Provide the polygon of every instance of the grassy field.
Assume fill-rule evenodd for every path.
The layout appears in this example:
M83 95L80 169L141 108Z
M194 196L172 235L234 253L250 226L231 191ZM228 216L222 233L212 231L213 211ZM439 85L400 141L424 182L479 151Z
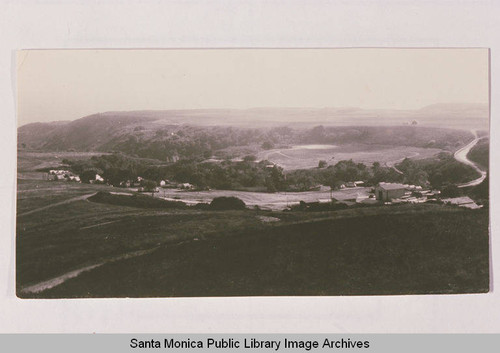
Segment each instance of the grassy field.
M62 159L69 159L76 160L83 159L87 159L93 156L106 154L108 153L96 152L52 152L22 151L18 151L18 172L33 171L37 169L56 167L62 165Z
M191 208L176 209L166 208L163 202L144 202L144 197L123 196L96 198L91 196L100 191L124 192L108 186L38 180L18 179L16 247L17 294L21 297L47 298L72 297L228 296L239 295L341 295L488 292L488 209L468 210L447 206L430 204L368 207L325 212L241 211L210 211ZM322 192L289 194L239 193L248 196L249 203L286 202L293 195L308 201L314 201ZM27 174L42 165L31 160L21 167ZM25 289L47 281L52 284L42 291L34 292ZM346 191L354 196L364 189ZM194 199L200 196L195 193L183 192ZM59 286L53 280L65 277ZM68 273L80 273L69 279ZM122 205L125 197L128 206ZM324 190L326 199L330 193Z
M17 209L18 215L28 212L60 202L84 195L90 195L99 191L117 191L113 188L105 185L96 185L67 182L61 182L41 180L25 179L18 179L17 184Z
M17 245L17 277L18 295L22 297L191 296L245 295L326 295L483 292L488 290L488 214L486 210L473 211L437 205L410 205L353 209L330 212L200 211L191 209L181 210L142 209L97 203L81 200L18 218ZM103 265L51 289L38 293L22 293L24 287L62 275L67 272L96 264ZM151 248L153 253L116 261L108 261L114 257ZM280 221L266 222L266 216Z
M489 166L489 138L482 138L475 147L474 146L468 154L467 157L474 162L479 164L480 167L484 170L488 170Z
M285 149L276 149L259 152L257 156L258 159L266 159L281 166L286 170L303 169L317 167L320 160L324 160L330 164L334 164L342 160L347 160L351 159L355 162L360 163L364 163L370 166L375 162L379 162L382 164L392 164L407 157L418 158L428 158L442 151L436 148L425 148L402 146L368 145L360 144L350 144L348 145L333 146L329 149L325 148L309 148L300 146L300 145Z

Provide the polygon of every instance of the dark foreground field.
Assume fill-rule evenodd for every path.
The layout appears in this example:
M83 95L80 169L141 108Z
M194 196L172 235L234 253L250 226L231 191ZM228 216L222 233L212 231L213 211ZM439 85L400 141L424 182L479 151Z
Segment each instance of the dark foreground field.
M98 297L232 296L269 295L347 295L487 292L489 287L488 209L468 210L438 205L389 206L316 213L296 212L165 210L151 210L102 204L79 199L71 204L59 206L18 219L17 259L18 293L20 297L53 298ZM60 284L37 292L24 291L30 286L95 263L101 265ZM119 257L138 250L148 250L144 255Z

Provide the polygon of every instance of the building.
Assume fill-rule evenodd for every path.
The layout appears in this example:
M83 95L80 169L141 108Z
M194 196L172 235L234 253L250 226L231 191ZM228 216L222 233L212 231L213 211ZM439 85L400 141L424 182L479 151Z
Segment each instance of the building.
M67 178L71 181L77 182L81 182L80 177L78 176L71 175Z
M374 188L375 192L376 199L383 202L390 202L391 200L399 198L405 195L407 191L407 186L403 184L395 183L387 183L381 182Z
M467 196L462 196L464 197L448 198L442 199L442 201L446 204L456 205L460 207L464 207L472 209L477 209L483 207L481 206L476 204L471 198Z
M178 185L179 190L180 189L187 190L192 190L194 189L194 185L193 185L189 183L182 183Z
M124 181L120 182L120 186L123 187L129 188L131 185L131 181L129 180Z

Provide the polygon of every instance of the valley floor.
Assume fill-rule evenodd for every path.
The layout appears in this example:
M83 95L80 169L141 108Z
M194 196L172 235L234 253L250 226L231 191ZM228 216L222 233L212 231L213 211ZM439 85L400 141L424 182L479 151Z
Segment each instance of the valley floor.
M26 214L19 214L17 228L17 295L24 298L197 296L298 295L346 295L486 292L489 288L488 209L470 210L432 204L370 207L327 212L219 211L142 209L91 202L86 199L73 199L88 192L88 185L71 184L66 192L66 197L75 200L27 214L32 207L45 207L52 198L50 189L38 183L37 191L31 191L37 202L29 205L30 199L20 199L18 205ZM19 187L26 192L30 189L26 180ZM105 186L91 186L103 191Z
M364 207L322 212L282 211L289 206L300 202L329 201L331 196L341 201L367 195L368 188L355 187L330 193L328 188L307 192L268 193L214 190L197 192L162 189L156 196L170 200L182 199L188 204L207 202L218 196L236 196L249 205L264 208L241 211L213 211L190 208L180 209L145 208L94 202L91 197L100 191L130 194L134 192L103 185L46 181L36 169L53 165L62 157L54 154L32 155L27 154L20 157L18 168L16 253L17 295L22 298L133 297L235 296L416 294L431 293L475 293L489 291L489 211L487 207L475 210L436 204L408 204Z

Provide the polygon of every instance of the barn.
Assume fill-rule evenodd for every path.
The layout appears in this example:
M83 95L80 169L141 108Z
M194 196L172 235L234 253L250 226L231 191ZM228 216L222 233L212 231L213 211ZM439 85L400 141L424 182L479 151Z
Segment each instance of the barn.
M407 186L402 184L396 183L388 183L380 182L375 188L375 193L376 199L380 201L387 202L400 197L404 196L407 190Z

